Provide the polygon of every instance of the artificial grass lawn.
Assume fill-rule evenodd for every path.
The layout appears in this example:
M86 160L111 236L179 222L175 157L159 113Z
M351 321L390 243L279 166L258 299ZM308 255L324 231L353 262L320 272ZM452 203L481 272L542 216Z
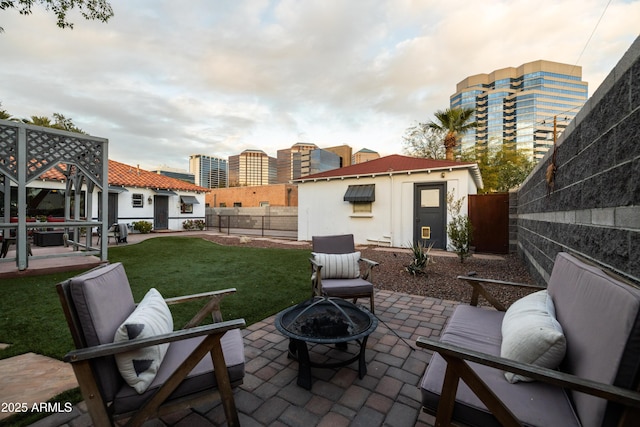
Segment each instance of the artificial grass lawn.
M222 310L225 319L244 318L249 325L270 316L287 307L302 301L310 296L308 250L290 249L266 249L246 247L223 246L199 238L183 237L157 237L134 245L109 248L109 262L123 262L136 301L140 301L149 288L155 287L165 298L235 287L238 292L223 299ZM55 289L55 284L79 273L70 272L58 274L14 279L0 279L0 342L11 344L10 348L0 351L0 359L28 352L33 352L60 359L74 346ZM192 317L204 302L171 306L175 328L178 329Z

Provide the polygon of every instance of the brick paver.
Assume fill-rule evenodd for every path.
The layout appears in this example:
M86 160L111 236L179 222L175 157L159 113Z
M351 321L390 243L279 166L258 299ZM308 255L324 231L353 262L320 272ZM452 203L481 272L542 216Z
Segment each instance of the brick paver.
M288 340L274 328L274 315L243 330L247 363L244 383L235 390L235 398L242 426L278 426L299 427L326 426L431 426L435 420L421 411L418 384L431 355L415 346L417 336L438 336L456 302L383 291L376 291L376 315L380 320L377 330L372 333L367 344L366 356L368 373L363 379L358 378L357 363L337 369L312 369L313 383L310 391L297 386L298 362L287 357ZM208 426L227 425L219 401L209 405L168 415L145 425L151 426ZM75 425L87 423L86 407L82 403L74 407L75 420L53 416L38 422L38 426ZM332 357L345 357L339 352L321 345L310 347L311 357L317 361Z

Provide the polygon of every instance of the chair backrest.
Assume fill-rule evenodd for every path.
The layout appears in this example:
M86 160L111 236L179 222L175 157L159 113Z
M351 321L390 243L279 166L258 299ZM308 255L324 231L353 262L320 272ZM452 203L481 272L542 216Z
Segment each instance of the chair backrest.
M343 235L315 236L312 236L312 251L318 253L341 254L351 253L355 252L354 238L352 234L347 234Z
M567 343L567 352L560 370L582 377L630 389L637 390L640 378L640 289L615 278L596 267L588 264L566 253L561 253L557 256L548 285L548 291L551 296L555 306L557 318L563 329ZM620 408L601 399L581 393L572 392L576 410L583 426L604 426L615 425L621 413Z
M135 309L135 304L128 279L121 263L115 263L98 267L58 284L57 289L76 347L81 348L89 347L113 342L115 331ZM122 384L123 380L119 372L113 356L96 359L93 365L94 375L105 400L111 401Z

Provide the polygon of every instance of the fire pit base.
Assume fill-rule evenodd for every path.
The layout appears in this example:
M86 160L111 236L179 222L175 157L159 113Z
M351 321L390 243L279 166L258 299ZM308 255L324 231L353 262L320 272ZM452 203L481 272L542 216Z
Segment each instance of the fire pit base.
M340 299L317 297L293 307L286 309L277 315L275 325L278 330L290 339L288 350L289 357L297 359L299 364L299 370L297 384L306 389L311 389L312 383L311 368L334 368L346 366L358 360L358 373L361 380L367 372L365 356L366 345L368 337L376 328L378 322L374 315L367 310L362 309L347 301ZM335 344L341 350L347 350L347 344L351 341L355 341L359 348L356 354L346 360L330 361L323 363L318 363L311 360L307 343L331 345Z

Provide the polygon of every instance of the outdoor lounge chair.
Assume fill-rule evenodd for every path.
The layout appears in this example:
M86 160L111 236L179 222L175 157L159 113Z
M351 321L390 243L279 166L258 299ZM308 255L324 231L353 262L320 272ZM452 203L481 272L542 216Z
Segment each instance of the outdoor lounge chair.
M361 297L370 298L370 312L375 313L372 270L378 263L361 257L361 253L355 250L354 239L352 234L344 235L318 236L312 236L312 258L310 259L312 272L311 280L312 286L312 296L320 296L337 297L356 300ZM361 263L364 268L360 269Z
M200 403L216 396L215 390L219 391L228 425L239 425L232 387L241 384L244 376L244 354L243 339L239 329L245 326L244 319L222 321L219 306L221 298L235 289L164 299L153 288L136 307L126 274L121 262L102 266L58 284L57 291L77 350L69 352L63 360L71 363L89 412L95 426L112 426L117 419L130 417L126 425L141 425L147 419ZM209 298L205 305L182 330L175 331L167 305ZM156 335L157 329L145 337L144 332L168 323L170 331ZM210 313L213 317L214 324L198 326ZM113 339L120 332L124 332L124 340ZM134 372L124 371L118 367L132 368ZM164 349L166 353L163 358L157 354ZM142 378L147 384L139 384Z

